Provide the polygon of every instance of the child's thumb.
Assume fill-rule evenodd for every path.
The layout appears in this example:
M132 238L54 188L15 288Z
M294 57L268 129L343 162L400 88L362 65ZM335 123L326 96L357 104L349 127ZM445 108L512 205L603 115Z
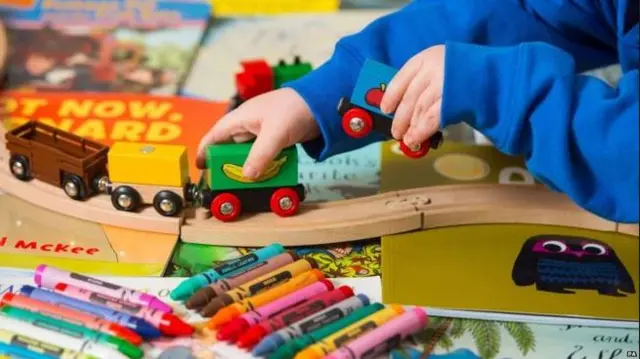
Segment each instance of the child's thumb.
M243 166L243 174L245 177L254 179L258 177L270 162L279 154L283 147L284 138L277 128L270 129L268 128L262 128L254 143Z

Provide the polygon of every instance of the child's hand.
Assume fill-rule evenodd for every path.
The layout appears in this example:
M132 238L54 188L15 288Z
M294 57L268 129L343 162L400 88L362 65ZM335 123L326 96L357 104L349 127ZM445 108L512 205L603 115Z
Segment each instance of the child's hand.
M387 87L380 106L382 111L389 114L395 112L392 128L392 135L397 140L401 140L409 147L420 145L438 131L440 127L441 101L444 79L444 63L445 49L444 45L437 45L420 52L409 60L398 72Z
M293 89L283 88L261 95L249 100L236 109L230 112L217 122L202 139L198 151L196 161L199 168L204 169L205 163L204 148L210 144L228 142L246 142L256 138L243 167L243 176L255 179L278 154L283 149L294 144L314 139L321 133L305 101Z

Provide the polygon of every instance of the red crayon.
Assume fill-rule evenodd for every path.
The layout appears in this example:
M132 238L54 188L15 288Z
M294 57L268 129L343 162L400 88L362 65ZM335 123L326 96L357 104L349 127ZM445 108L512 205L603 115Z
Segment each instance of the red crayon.
M124 339L135 345L141 345L142 339L138 334L131 330L114 323L93 315L34 299L21 295L10 293L9 292L4 294L0 300L0 304L8 305L41 314L46 316L82 326L110 335Z
M175 315L155 309L139 304L129 302L122 299L109 296L63 283L59 283L55 286L54 291L69 297L132 315L140 318L146 320L160 330L161 333L168 336L187 336L193 334L195 329Z
M334 290L327 292L321 293L296 306L286 310L274 316L264 320L250 327L237 341L238 347L245 349L251 349L256 345L265 337L273 332L279 330L314 314L348 298L354 295L353 291L350 287L342 286Z

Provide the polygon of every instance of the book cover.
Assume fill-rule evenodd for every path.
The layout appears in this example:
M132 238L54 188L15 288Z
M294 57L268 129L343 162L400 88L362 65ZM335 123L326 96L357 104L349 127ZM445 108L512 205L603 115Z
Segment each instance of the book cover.
M99 275L162 276L178 239L175 235L142 232L102 225L97 223L87 222L44 209L6 194L0 194L0 263L5 266L32 270L43 263L60 267L69 270Z
M395 359L550 359L595 359L638 358L639 333L638 329L592 327L571 325L554 325L522 322L496 321L430 316L428 325L423 330L404 342L384 358Z
M210 17L210 3L205 0L127 0L99 1L95 0L79 1L57 0L3 1L0 10L8 12L6 20L9 42L9 51L4 88L31 91L89 91L175 94L190 67Z
M544 316L547 323L574 324L584 321L602 326L638 326L638 296L639 250L638 238L613 232L604 232L556 226L505 224L446 227L382 237L382 275L384 301L423 306L451 312L468 312L483 313L484 318L509 320L510 316Z
M196 183L200 177L200 172L195 165L196 150L201 138L226 110L226 104L178 97L161 97L145 94L96 93L86 92L49 92L27 93L19 91L6 91L0 98L0 109L5 111L4 124L7 129L11 129L29 120L35 120L101 143L110 146L116 141L182 145L187 146L190 169L190 178Z
M474 184L485 183L508 184L512 183L523 184L533 184L538 183L527 170L523 158L504 155L492 146L480 145L451 140L445 131L445 141L438 149L432 150L424 157L417 159L412 159L405 156L400 150L398 141L387 141L382 146L380 188L382 192L432 186L458 184Z

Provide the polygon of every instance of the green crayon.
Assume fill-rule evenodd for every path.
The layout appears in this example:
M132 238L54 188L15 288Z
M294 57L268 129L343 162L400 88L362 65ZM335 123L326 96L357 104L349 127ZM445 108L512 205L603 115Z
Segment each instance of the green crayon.
M373 303L373 304L363 307L340 319L316 330L286 343L268 357L268 359L293 359L297 353L338 331L385 308L381 303Z
M140 348L123 339L103 333L75 324L54 318L46 316L45 315L20 308L5 305L0 308L0 314L29 324L36 323L41 327L50 327L63 334L68 334L73 337L81 336L82 338L92 340L96 342L113 348L130 358L135 359L139 359L143 357L144 353Z

